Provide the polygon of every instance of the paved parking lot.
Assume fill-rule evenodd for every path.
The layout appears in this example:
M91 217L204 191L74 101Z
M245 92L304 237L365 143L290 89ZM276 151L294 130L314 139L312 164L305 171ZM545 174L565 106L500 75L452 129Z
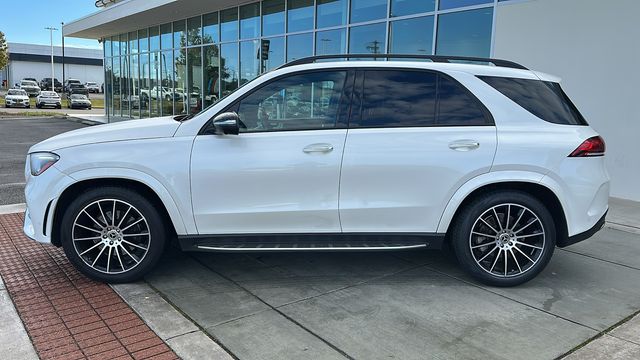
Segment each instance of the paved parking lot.
M84 127L85 125L64 119L46 118L0 119L0 205L24 203L24 164L28 148L38 142L60 133Z
M558 357L640 310L640 235L606 228L592 239L564 250L557 250L548 268L536 279L520 287L502 289L481 286L462 273L453 260L436 251L349 253L185 254L174 250L146 280L165 297L237 357L243 359L355 358L360 359L462 359L550 359Z

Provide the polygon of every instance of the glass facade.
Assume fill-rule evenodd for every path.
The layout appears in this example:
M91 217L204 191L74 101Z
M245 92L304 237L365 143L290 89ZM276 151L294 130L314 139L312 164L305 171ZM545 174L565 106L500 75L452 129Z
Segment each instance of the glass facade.
M496 0L261 0L196 16L104 38L105 64L105 106L109 117L152 117L196 112L229 94L246 82L289 61L313 55L355 53L431 54L487 57L491 55L493 19Z

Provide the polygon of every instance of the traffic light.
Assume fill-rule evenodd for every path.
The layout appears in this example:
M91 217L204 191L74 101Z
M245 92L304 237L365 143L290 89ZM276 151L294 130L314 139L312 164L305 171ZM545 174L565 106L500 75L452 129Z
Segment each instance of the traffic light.
M269 56L270 42L270 40L266 39L262 40L261 40L260 57L263 61L266 60L268 60Z

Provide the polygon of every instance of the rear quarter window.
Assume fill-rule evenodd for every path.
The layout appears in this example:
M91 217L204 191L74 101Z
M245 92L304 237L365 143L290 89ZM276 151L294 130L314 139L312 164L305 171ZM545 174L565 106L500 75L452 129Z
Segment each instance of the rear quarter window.
M556 124L569 125L588 125L584 118L562 89L558 83L538 80L501 77L480 76L479 78L532 114L545 121Z

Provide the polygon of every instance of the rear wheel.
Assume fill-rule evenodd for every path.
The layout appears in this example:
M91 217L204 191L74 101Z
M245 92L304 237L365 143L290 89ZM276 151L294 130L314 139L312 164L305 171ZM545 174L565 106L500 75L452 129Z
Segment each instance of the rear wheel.
M65 252L68 258L82 273L95 280L114 283L134 281L142 277L153 268L161 256L166 240L166 231L161 216L155 208L147 199L132 191L116 187L101 187L87 191L76 198L65 211L62 222L61 240Z
M487 193L475 199L462 210L454 224L452 236L452 244L456 255L462 267L473 277L486 284L496 286L515 286L531 280L545 268L549 261L555 248L556 232L554 221L548 209L537 199L526 193L518 191L500 191Z

